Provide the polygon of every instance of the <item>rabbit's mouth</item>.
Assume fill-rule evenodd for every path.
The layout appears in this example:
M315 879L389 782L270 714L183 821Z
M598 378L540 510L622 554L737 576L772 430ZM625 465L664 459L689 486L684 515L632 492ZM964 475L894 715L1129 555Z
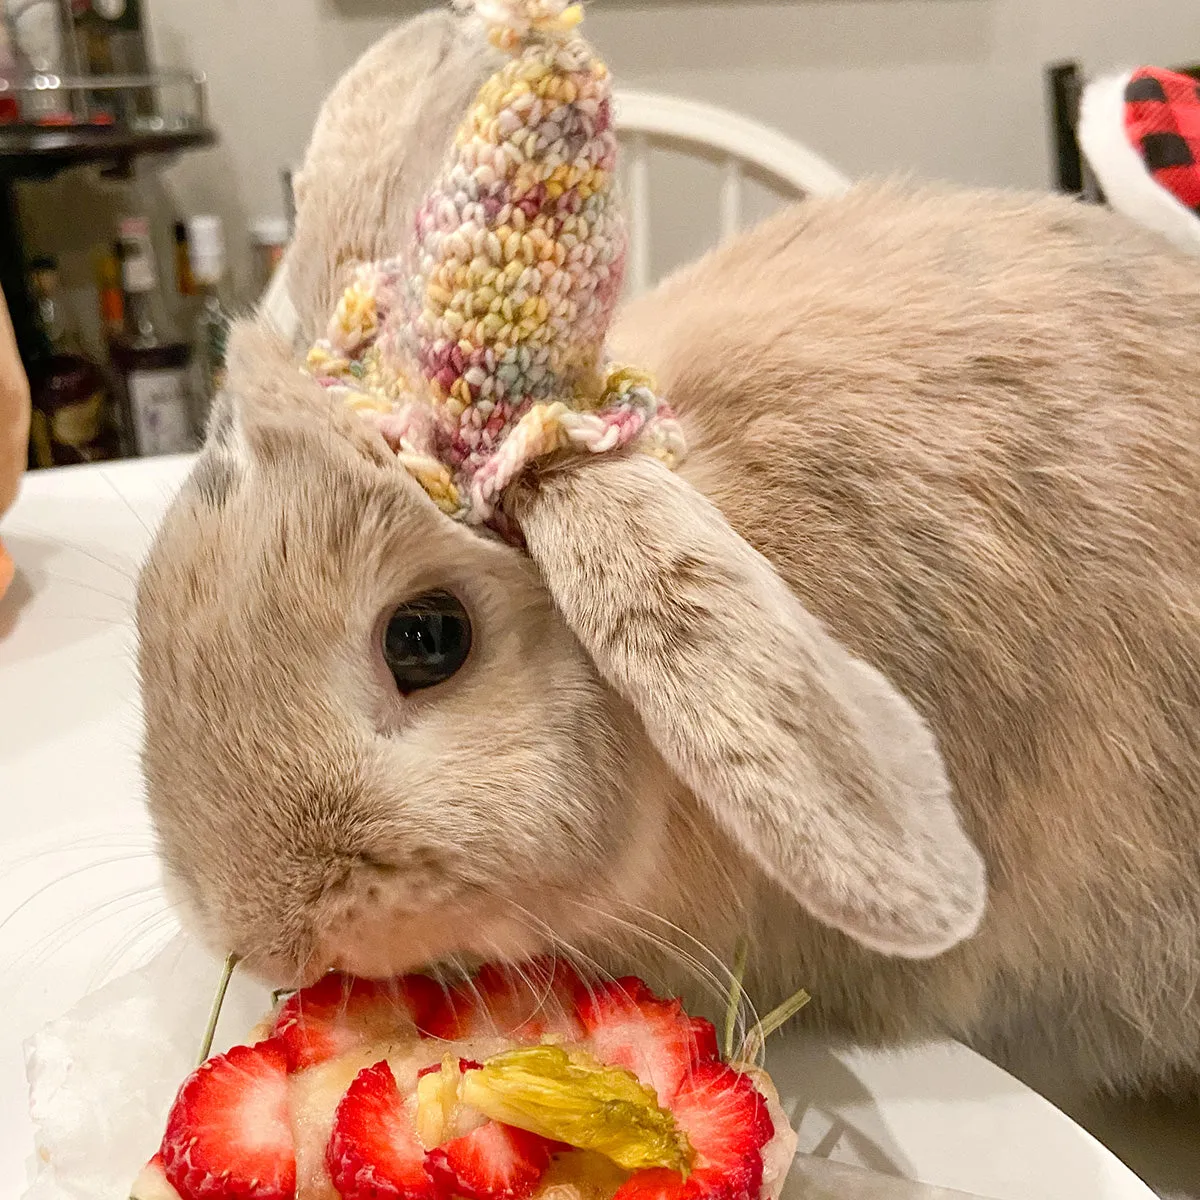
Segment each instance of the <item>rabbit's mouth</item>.
M568 881L549 878L490 886L425 876L419 881L412 871L371 865L364 870L349 869L308 903L259 905L241 921L234 904L217 904L168 870L168 892L185 925L216 953L237 953L244 970L277 988L305 987L331 969L376 980L444 965L454 972L469 964L499 961L518 962L547 953L586 960L588 947L615 940L614 914L647 902L646 891L659 868L658 838L651 822L638 821L622 852L591 870L575 871Z
M622 925L635 910L646 914L652 891L661 891L665 825L662 812L649 804L639 811L621 847L608 847L609 858L563 879L551 877L488 887L475 883L444 884L415 897L410 879L396 878L394 890L387 880L376 879L365 891L354 889L323 913L306 965L305 976L332 969L370 978L386 978L443 964L458 969L462 964L495 961L516 962L547 953L586 959L585 947L618 940Z
M357 906L343 918L328 925L309 958L307 974L317 975L330 968L369 978L387 978L444 964L455 971L468 964L499 961L518 962L547 953L586 958L581 946L612 933L613 893L627 892L626 870L617 878L607 871L592 881L578 880L575 887L543 886L520 895L501 895L472 890L470 895L430 905L419 912L399 914L382 902L370 908ZM636 873L643 880L650 872L639 869Z
M546 948L545 940L538 937L536 928L516 915L506 915L501 911L454 902L437 906L400 920L389 918L386 912L364 913L329 930L322 940L313 961L323 969L335 969L366 978L387 978L444 963L456 967L464 963L491 960L518 960L531 957Z

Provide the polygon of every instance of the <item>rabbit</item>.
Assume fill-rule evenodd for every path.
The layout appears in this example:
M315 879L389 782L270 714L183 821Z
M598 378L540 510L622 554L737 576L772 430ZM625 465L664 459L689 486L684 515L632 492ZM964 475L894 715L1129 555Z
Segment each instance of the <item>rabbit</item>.
M464 957L520 959L554 948L611 973L642 966L689 998L707 962L729 962L746 939L746 989L760 1010L807 986L806 1027L874 1046L956 1037L1028 1077L1042 1070L1097 1088L1193 1090L1200 1067L1200 297L1191 263L1114 214L1059 197L870 181L841 197L804 200L626 305L611 335L613 356L651 369L689 436L690 455L676 473L642 453L559 460L527 473L505 499L523 549L446 518L400 467L382 437L301 373L293 346L263 319L244 319L231 336L228 378L200 457L160 528L139 581L137 608L146 794L170 893L197 934L279 986L297 986L331 968L378 977ZM338 162L337 189L321 188L322 152L310 156L289 283L310 332L345 262L407 236L405 206L339 202L401 181L413 113L377 127L378 154ZM431 610L469 630L469 650L421 688L398 687L381 648L394 613L419 622ZM321 121L349 123L371 88L337 92ZM407 69L377 53L366 73Z

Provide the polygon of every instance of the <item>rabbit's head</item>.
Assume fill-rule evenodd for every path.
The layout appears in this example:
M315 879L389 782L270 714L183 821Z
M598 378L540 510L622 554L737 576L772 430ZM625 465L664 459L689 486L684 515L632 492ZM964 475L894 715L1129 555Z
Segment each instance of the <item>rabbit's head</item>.
M400 468L383 441L334 409L269 332L247 326L235 339L230 367L235 399L223 402L204 453L162 528L141 582L138 612L146 725L144 761L150 805L171 881L212 942L234 947L265 973L284 980L335 964L363 974L385 974L454 952L517 955L538 944L537 921L560 926L569 898L620 887L650 871L663 816L653 794L634 796L647 753L634 715L602 679L559 615L529 558L444 517Z
M716 885L697 869L696 845L721 845L819 920L884 953L920 958L939 953L974 931L984 904L983 864L959 826L934 740L914 710L878 673L844 652L701 492L651 458L636 453L543 465L508 493L507 516L524 533L527 554L447 518L408 476L382 434L301 373L290 348L263 326L247 322L232 338L228 382L199 462L164 523L141 581L138 613L149 803L173 889L210 939L285 983L332 967L379 976L459 954L519 957L560 939L576 943L593 932L590 898L613 895L654 910L664 892L699 896ZM348 225L316 239L328 261L344 261L365 235ZM329 272L311 268L302 278L324 288ZM342 186L377 190L378 180L349 178ZM675 805L693 805L681 836Z

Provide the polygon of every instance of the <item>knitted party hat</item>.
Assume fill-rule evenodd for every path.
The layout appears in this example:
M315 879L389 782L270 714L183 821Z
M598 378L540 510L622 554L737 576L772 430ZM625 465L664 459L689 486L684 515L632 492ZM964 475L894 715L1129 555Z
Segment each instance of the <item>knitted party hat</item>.
M417 211L413 244L392 260L359 267L323 338L309 353L308 371L380 428L400 461L444 511L455 518L505 531L498 506L505 488L529 465L554 453L603 453L636 445L674 466L684 452L678 425L645 374L605 362L604 343L621 287L627 235L613 185L617 150L608 70L577 32L582 10L561 0L475 0L493 44L511 56L478 93L436 183Z
M1082 150L1111 206L1132 219L1166 236L1182 249L1200 254L1200 81L1188 75L1152 67L1140 67L1133 71L1097 80L1088 86L1082 98L1078 135Z

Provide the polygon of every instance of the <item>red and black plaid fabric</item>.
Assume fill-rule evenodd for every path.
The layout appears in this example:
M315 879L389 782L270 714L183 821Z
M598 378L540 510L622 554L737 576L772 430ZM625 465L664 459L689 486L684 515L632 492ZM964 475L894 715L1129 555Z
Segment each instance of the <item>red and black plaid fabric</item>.
M1127 136L1156 182L1200 216L1200 84L1192 77L1160 69L1143 67L1133 72L1125 92L1125 123Z

